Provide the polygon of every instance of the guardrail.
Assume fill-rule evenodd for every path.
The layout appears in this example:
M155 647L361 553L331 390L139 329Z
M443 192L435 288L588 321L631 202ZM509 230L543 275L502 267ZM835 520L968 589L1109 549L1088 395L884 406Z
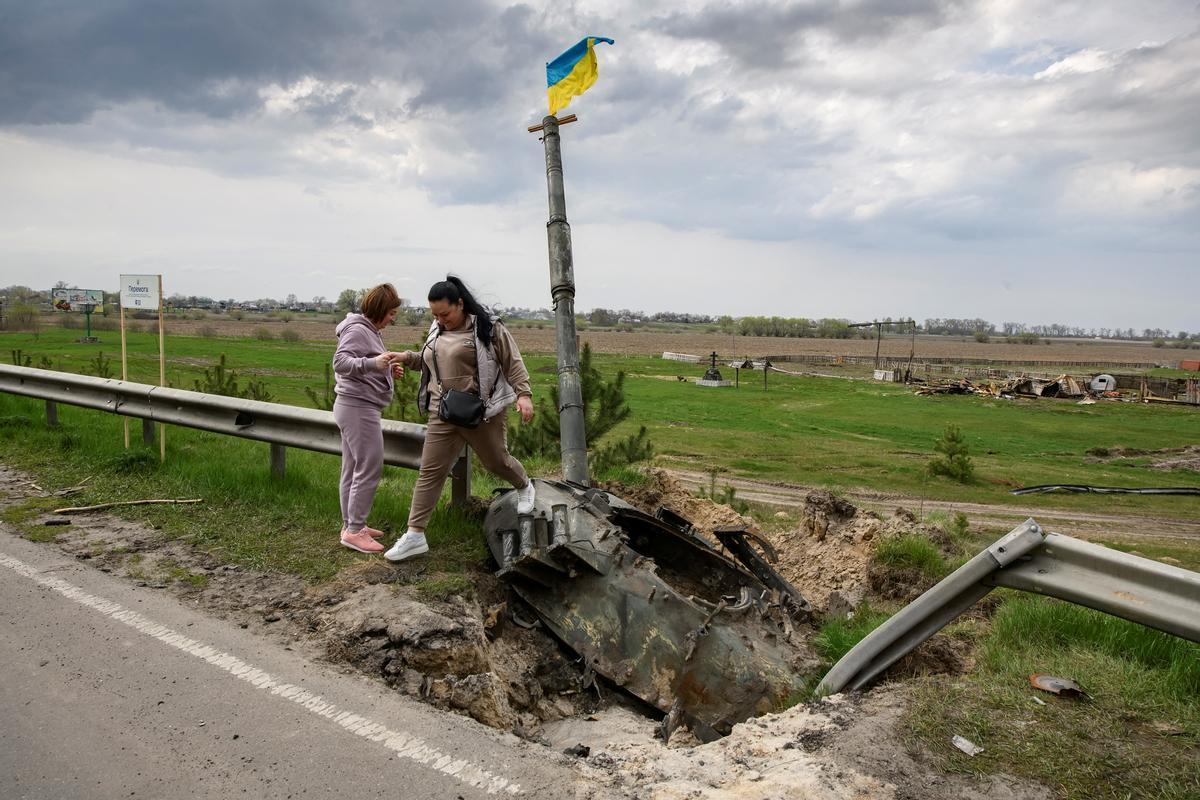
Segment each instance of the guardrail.
M824 677L814 693L819 696L863 688L906 653L910 652L996 587L1008 587L1069 601L1170 633L1200 643L1200 574L1044 530L1031 518L980 553L878 627L841 658Z
M280 477L285 470L287 446L340 456L341 437L332 412L116 380L24 367L0 365L0 391L45 400L48 425L57 425L57 404L61 403L143 419L143 440L153 442L155 421L270 443L271 471ZM426 427L417 423L383 420L385 464L418 470ZM470 493L470 471L469 450L465 448L452 473L452 503L462 505Z

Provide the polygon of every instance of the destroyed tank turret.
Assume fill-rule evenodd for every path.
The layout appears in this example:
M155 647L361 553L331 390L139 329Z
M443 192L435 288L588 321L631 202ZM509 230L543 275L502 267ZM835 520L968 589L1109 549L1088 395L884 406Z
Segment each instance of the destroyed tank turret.
M585 674L597 673L662 711L665 738L682 722L705 742L729 733L733 725L753 716L779 710L801 699L806 677L818 661L794 627L805 622L810 607L800 593L775 572L749 540L758 539L743 528L721 529L715 535L737 562L695 532L688 521L662 507L650 516L610 493L563 482L536 480L537 496L533 514L517 516L515 491L506 492L491 504L484 524L487 540L501 576L563 643L582 657Z

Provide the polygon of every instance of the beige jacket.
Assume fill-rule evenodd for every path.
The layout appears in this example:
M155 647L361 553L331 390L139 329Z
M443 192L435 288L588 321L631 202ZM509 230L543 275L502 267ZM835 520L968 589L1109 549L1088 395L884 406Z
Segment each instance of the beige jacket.
M511 333L498 318L493 317L492 342L490 347L483 346L475 333L474 348L465 348L455 351L466 357L474 350L474 364L455 364L446 362L444 353L438 353L438 367L443 377L463 374L464 368L475 371L475 381L485 405L484 418L489 419L502 412L521 395L532 396L528 372ZM418 393L418 408L427 416L437 411L431 405L431 391L430 382L433 376L433 351L442 332L436 321L432 324L422 351L404 353L404 364L409 368L422 370ZM474 334L475 328L475 317L467 314L467 326Z

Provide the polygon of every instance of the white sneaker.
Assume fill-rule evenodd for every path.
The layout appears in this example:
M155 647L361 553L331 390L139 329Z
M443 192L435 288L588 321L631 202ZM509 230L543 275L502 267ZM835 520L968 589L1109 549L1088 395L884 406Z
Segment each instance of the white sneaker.
M403 535L384 553L384 557L390 561L397 562L416 555L427 553L429 549L424 533L418 533L410 531Z
M530 514L534 511L535 493L535 487L531 478L525 487L517 490L518 501L516 510L519 515L524 514Z

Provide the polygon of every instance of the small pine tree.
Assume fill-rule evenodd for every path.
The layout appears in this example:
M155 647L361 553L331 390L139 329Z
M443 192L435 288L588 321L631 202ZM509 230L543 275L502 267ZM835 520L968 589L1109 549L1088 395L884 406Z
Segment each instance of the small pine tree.
M237 371L227 367L225 354L221 352L217 364L211 369L205 369L203 379L194 380L195 390L203 393L251 399L270 403L274 398L263 381L251 380L245 389L239 388Z
M955 425L947 424L943 436L934 443L934 450L941 455L933 457L928 465L928 470L931 475L942 475L962 483L969 483L973 478L973 464L969 455L969 448L961 430Z
M584 408L586 438L589 449L613 428L628 418L631 412L626 402L624 392L625 373L620 370L614 380L606 382L593 364L591 346L585 343L581 353L579 370L581 392ZM535 456L555 457L560 451L559 392L556 386L551 388L550 398L539 400L537 414L531 424L510 429L510 447L516 457ZM644 425L636 434L593 450L591 458L593 471L649 459L653 451Z
M419 373L411 370L406 370L403 377L394 381L394 392L392 402L384 409L382 416L387 419L402 421L415 421L419 419L418 399L419 381L418 377Z
M305 386L305 392L316 409L328 411L332 410L336 397L334 389L334 384L331 379L331 366L326 362L324 369L324 379L323 390L320 394L311 387Z

